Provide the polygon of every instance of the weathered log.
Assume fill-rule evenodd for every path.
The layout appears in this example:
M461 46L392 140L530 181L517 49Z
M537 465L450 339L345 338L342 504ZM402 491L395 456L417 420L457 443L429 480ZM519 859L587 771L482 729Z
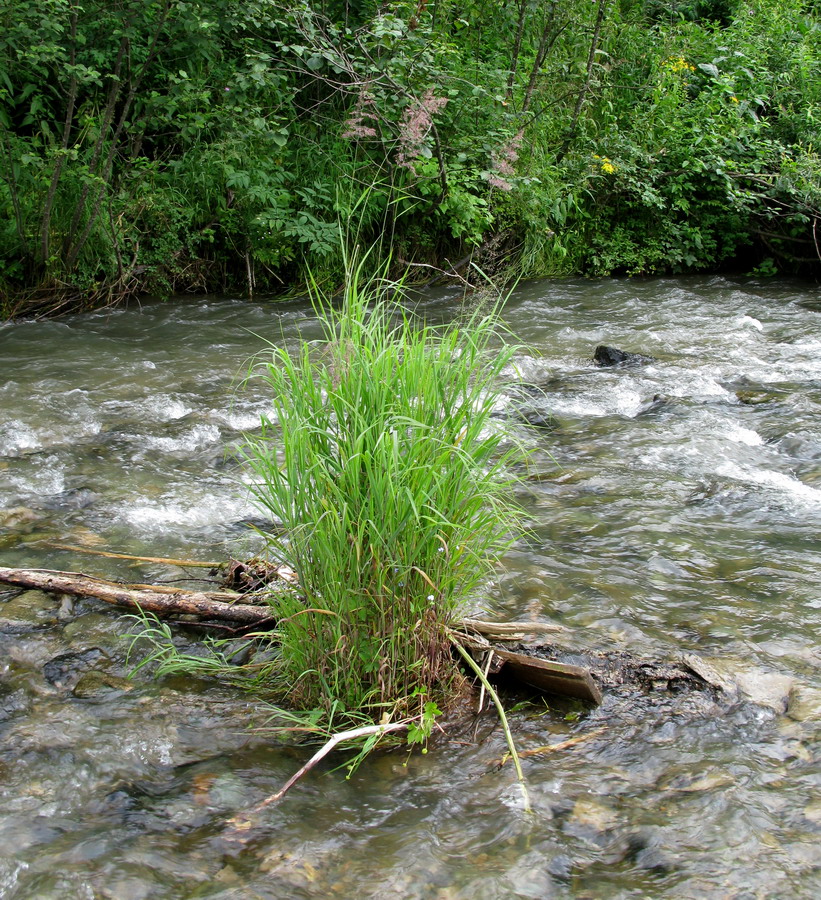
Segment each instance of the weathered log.
M0 567L0 582L22 588L98 599L117 606L149 612L164 616L178 615L194 616L202 620L214 620L242 627L271 627L276 623L269 606L235 602L244 595L222 592L202 592L161 585L126 584L109 581L82 573L37 569L23 569ZM548 623L490 623L466 618L459 626L464 629L457 640L476 654L492 653L488 661L493 672L502 667L522 682L550 693L581 698L596 703L601 703L601 695L588 670L581 667L535 658L494 647L483 635L498 640L509 640L529 631L543 633L564 629Z
M568 628L555 623L517 621L513 622L492 622L470 618L465 618L459 622L459 627L468 629L478 633L489 639L510 640L518 640L528 634L540 634L566 632Z
M503 668L523 683L549 693L582 699L598 704L602 703L602 695L589 670L582 667L543 659L501 649L493 649L494 656L505 662Z
M0 567L0 582L25 588L98 599L108 603L132 609L138 609L162 615L193 615L203 619L215 619L242 625L270 624L274 621L269 607L232 602L236 595L224 593L211 593L174 588L120 584L84 574L60 571Z

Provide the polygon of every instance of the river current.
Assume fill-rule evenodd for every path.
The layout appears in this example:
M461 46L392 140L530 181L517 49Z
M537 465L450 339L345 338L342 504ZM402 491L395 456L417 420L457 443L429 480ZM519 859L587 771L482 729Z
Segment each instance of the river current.
M552 700L515 706L510 719L520 750L537 751L523 760L534 812L525 813L494 712L438 736L426 754L391 751L371 756L349 779L329 761L312 772L239 838L231 820L276 791L310 754L265 735L266 707L231 688L193 679L156 680L124 658L136 624L98 601L62 601L36 592L0 593L0 898L109 898L412 898L422 900L530 898L815 898L821 893L821 299L815 285L702 277L680 279L533 282L519 287L504 310L507 323L525 346L513 376L541 389L511 392L503 415L536 450L521 496L532 523L487 591L488 613L505 618L561 623L572 646L669 661L695 653L741 687L733 702L669 694L607 694L599 708ZM308 306L213 298L181 299L48 321L0 325L0 565L82 571L138 582L192 578L174 567L88 555L59 545L145 556L211 560L248 556L260 547L251 525L258 519L234 448L269 406L261 384L243 381L252 354L318 334ZM599 369L591 360L599 343L652 357L641 365ZM446 291L419 302L425 316L446 318L461 300Z

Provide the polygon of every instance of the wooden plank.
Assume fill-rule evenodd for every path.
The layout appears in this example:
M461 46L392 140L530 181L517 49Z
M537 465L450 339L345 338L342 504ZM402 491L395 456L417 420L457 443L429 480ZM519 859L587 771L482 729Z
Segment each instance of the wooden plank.
M501 649L494 649L494 655L504 661L504 668L512 675L523 683L548 693L577 698L598 704L602 703L602 695L589 670L579 666L560 663Z

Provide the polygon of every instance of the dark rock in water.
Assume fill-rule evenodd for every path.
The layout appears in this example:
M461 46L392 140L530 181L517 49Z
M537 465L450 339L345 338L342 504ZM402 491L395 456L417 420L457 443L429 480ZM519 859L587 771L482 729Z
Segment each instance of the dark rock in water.
M647 847L636 854L635 859L635 863L638 868L660 875L665 875L674 871L677 867L674 859L663 851L654 847Z
M251 658L255 649L252 643L247 640L238 640L231 643L223 652L223 654L230 664L238 667L246 664Z
M638 415L644 415L658 411L667 407L670 405L670 399L660 393L653 396L652 400L646 402L639 411Z
M46 629L50 627L49 623L40 624L11 620L4 617L0 617L0 635L20 635Z
M250 516L231 523L226 527L231 531L244 532L248 530L258 530L264 533L276 533L281 531L281 527L271 520L262 517Z
M557 422L551 413L533 408L524 408L517 411L516 415L516 419L524 424L548 430L555 430L557 427Z
M740 403L753 406L785 400L791 393L793 388L789 383L765 383L754 381L745 376L739 378L721 382L722 387L734 393Z
M573 860L567 855L560 854L552 858L548 865L548 871L550 875L557 879L564 881L570 880L574 868Z
M655 362L655 358L651 356L628 352L612 347L605 345L598 345L595 350L593 360L600 367L620 367L649 364Z
M542 383L521 382L511 386L509 390L523 396L541 399L548 397L553 389L560 384L560 379L555 378Z
M64 491L53 495L41 501L40 506L45 509L52 510L78 510L85 509L91 506L99 499L99 495L87 488L77 488Z
M28 698L25 691L21 690L12 691L7 688L0 686L0 722L4 722L17 714L28 710L31 705L30 698Z
M78 681L80 676L91 668L101 659L107 659L105 652L101 648L93 647L82 651L64 653L55 657L44 665L43 670L44 676L49 683L57 687L64 687L69 683Z

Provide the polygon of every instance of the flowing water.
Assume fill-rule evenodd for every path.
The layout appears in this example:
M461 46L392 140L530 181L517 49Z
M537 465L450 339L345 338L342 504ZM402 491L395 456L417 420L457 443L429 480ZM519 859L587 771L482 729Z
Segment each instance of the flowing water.
M557 700L518 708L511 720L521 751L561 745L523 761L534 812L526 814L493 712L437 738L426 755L396 751L373 756L348 780L329 763L313 771L244 833L230 821L276 791L308 756L304 749L281 747L249 727L265 723L265 709L229 688L188 679L153 681L144 670L129 681L125 652L134 623L96 601L63 602L36 592L0 594L0 896L7 898L471 898L807 898L821 896L821 544L821 301L811 285L711 278L532 283L517 290L505 313L512 328L532 349L518 360L519 377L544 390L510 393L510 419L555 420L555 428L514 426L537 450L523 499L533 524L488 592L496 615L562 623L574 647L626 651L657 661L695 652L743 686L734 703L710 696L609 692L596 710ZM209 299L0 326L0 565L67 569L138 581L179 579L179 569L80 554L58 543L140 555L219 560L255 551L254 516L233 447L267 407L260 385L240 386L249 356L266 344L317 336L306 307ZM604 370L590 361L600 342L654 357L642 365ZM420 304L429 316L443 316L459 299L445 293Z

